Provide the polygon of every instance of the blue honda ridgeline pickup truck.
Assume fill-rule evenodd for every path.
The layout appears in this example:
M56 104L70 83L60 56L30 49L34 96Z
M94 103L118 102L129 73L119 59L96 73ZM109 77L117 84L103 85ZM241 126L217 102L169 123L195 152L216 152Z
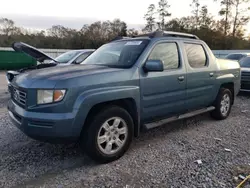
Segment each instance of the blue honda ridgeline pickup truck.
M90 157L101 163L106 163L117 159L123 155L129 147L133 137L138 136L142 130L147 130L169 122L189 117L210 111L213 118L220 120L227 118L234 103L234 99L240 88L240 65L236 62L216 59L207 45L197 37L190 34L159 31L136 37L115 40L102 46L86 59L81 65L47 68L24 73L16 77L11 84L11 99L8 105L10 118L15 125L28 136L35 139L50 142L79 141L81 146Z

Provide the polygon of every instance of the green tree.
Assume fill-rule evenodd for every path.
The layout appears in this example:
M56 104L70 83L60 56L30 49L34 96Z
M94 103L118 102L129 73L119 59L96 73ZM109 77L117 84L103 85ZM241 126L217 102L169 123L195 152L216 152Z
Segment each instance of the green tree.
M185 27L181 24L180 19L176 18L175 18L173 19L172 19L165 24L166 31L167 30L169 30L179 32L186 32L186 31Z
M215 21L214 21L212 16L209 14L207 6L202 6L200 10L199 17L199 24L201 28L206 28L215 29Z
M113 22L108 23L110 24L111 34L112 32L115 37L115 35L118 36L127 36L127 24L119 19L114 19Z
M221 10L219 11L219 15L225 18L222 18L221 23L223 26L223 30L224 36L228 35L231 28L232 18L232 12L233 0L221 0Z
M139 34L138 30L133 29L129 29L127 32L127 36L130 37L131 37L135 36Z
M146 21L146 25L144 29L143 30L143 31L148 32L152 32L155 28L155 23L156 25L154 14L155 16L155 6L154 4L150 4L148 8L147 12L144 16L144 18Z
M250 1L250 0L234 0L234 4L233 5L235 9L234 12L233 25L233 29L232 36L235 37L238 31L238 33L239 33L243 26L247 25L247 24L249 21L250 17L248 15L250 8L250 6L248 4Z
M6 36L12 35L21 34L21 31L19 27L16 27L14 21L6 18L1 18L0 21L0 33L4 35L8 35Z
M158 23L158 28L162 30L166 29L165 28L165 26L166 18L171 16L171 13L169 11L170 6L167 0L160 0L158 3L158 12L160 21Z
M118 19L116 19L112 21L105 21L103 22L99 21L94 23L90 25L84 25L80 31L80 35L83 42L84 40L84 43L82 44L84 48L97 48L103 44L108 42L118 36L127 36L127 24L124 22Z
M82 28L83 34L83 40L93 48L97 48L106 42L108 42L108 41L110 34L110 23L108 22L104 22L98 21L88 26L88 27Z
M199 0L192 0L192 3L189 5L193 8L192 13L195 17L196 21L196 27L195 28L197 29L199 25L199 19L200 5Z

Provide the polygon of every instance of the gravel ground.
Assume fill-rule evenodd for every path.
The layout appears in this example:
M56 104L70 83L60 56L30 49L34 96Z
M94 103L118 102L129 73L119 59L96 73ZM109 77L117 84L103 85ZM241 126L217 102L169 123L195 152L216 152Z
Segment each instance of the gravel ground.
M223 121L215 121L207 114L170 124L141 134L139 138L134 140L129 151L120 159L109 164L102 165L98 165L81 153L78 145L53 145L33 140L27 137L11 124L8 117L6 108L8 97L4 89L0 90L0 187L77 187L122 187L126 188L149 187L186 187L190 188L194 187L235 187L241 180L236 178L239 174L246 175L250 173L250 95L245 94L238 96L229 118ZM200 159L203 163L198 165L195 161ZM232 151L225 151L226 148ZM250 187L250 183L246 186Z

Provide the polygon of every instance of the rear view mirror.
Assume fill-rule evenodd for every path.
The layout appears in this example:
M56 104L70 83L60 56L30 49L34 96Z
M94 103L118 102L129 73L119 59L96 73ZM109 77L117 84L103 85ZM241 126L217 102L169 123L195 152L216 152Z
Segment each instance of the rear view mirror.
M160 72L164 71L164 69L163 62L160 60L149 60L145 63L144 68L144 70L147 72Z

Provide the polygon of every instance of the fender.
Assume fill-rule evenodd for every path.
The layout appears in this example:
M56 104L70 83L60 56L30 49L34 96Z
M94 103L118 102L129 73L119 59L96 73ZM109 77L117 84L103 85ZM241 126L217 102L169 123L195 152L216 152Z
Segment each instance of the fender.
M74 105L74 111L78 111L73 124L74 125L73 132L74 132L80 136L81 131L83 127L88 114L92 107L96 105L101 103L106 102L122 99L132 98L136 102L136 106L138 115L138 122L140 119L140 91L139 86L119 86L115 87L111 87L99 88L85 91L81 94L79 96L76 101Z
M239 92L240 88L240 80L241 82L240 77L241 77L240 75L240 71L235 71L234 73L230 73L224 74L221 73L216 79L218 84L218 91L221 86L221 85L229 83L233 83L234 85L234 93L235 97Z
M236 70L232 73L224 73L223 75L223 72L218 75L216 79L217 81L221 86L221 84L230 83L234 83L234 84L236 88L240 88L241 74L239 70Z

